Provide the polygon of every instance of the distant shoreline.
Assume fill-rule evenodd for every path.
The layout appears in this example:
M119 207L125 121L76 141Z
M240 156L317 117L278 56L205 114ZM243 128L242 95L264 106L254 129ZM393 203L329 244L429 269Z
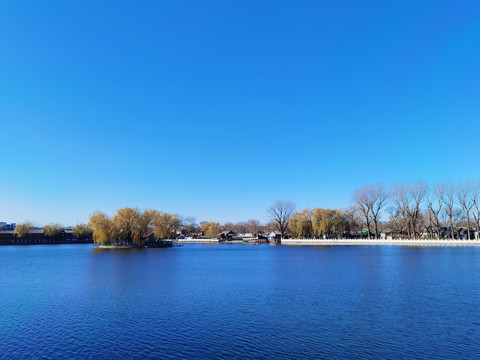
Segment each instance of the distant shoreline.
M9 246L49 245L58 245L93 244L93 249L129 249L160 248L171 247L177 244L180 246L186 244L203 244L207 245L228 244L243 244L248 245L269 244L275 246L281 245L288 246L409 246L426 247L433 246L437 247L444 246L456 247L475 246L480 246L480 240L419 240L407 239L385 240L384 239L378 240L373 239L369 240L363 239L284 239L277 243L261 243L241 241L226 241L220 242L215 239L192 239L187 241L177 240L179 241L171 241L160 244L139 246L125 245L118 246L114 245L96 245L92 242L69 242L47 243L0 243L0 245Z

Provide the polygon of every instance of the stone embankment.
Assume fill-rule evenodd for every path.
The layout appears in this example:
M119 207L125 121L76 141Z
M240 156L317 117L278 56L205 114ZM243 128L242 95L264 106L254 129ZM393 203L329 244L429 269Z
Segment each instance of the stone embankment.
M340 245L376 245L411 246L480 246L480 240L454 240L448 239L436 240L416 239L418 240L408 239L397 239L393 240L381 239L376 240L374 239L369 240L365 239L285 239L281 240L281 245L296 245L300 246L311 245L323 246Z

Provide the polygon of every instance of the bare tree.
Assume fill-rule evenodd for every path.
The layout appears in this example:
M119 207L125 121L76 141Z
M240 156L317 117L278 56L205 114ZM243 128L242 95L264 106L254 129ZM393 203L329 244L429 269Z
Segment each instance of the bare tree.
M191 216L181 217L181 227L186 233L186 234L191 236L194 235L198 228L198 226L196 223L196 218Z
M362 220L358 210L357 206L350 206L345 212L345 216L348 223L348 227L351 233L352 232L356 232L362 229Z
M446 184L443 198L444 208L444 212L448 220L450 225L450 229L451 239L454 240L454 222L456 213L455 212L455 188L454 184L450 182L450 183Z
M251 219L247 221L245 225L248 233L254 233L260 230L261 230L261 224L258 220L252 219Z
M381 210L386 204L388 195L381 183L376 185L368 185L356 190L353 195L353 200L357 205L358 208L363 215L364 216L368 231L368 239L370 239L370 225L373 221L375 228L375 239L378 239L378 223L381 217Z
M465 182L459 184L457 188L457 202L461 207L465 215L467 223L467 236L468 240L471 240L470 231L470 215L475 205L474 199L471 194L474 190L470 182Z
M393 231L400 234L406 232L408 232L408 218L402 214L396 206L390 206L387 211L390 215L390 225Z
M470 193L470 197L474 205L473 214L474 219L476 223L476 238L479 239L480 237L480 183L476 183L472 185L472 190Z
M418 224L419 219L421 215L421 205L427 193L427 188L424 182L418 180L418 182L411 184L407 187L404 185L395 185L393 192L393 200L398 212L404 217L408 219L408 228L409 238L412 234L414 239L416 239Z
M375 239L378 239L378 223L381 218L380 212L387 202L388 195L384 188L382 184L378 184L371 187L370 192L371 190L372 207L371 209L372 217L375 227Z
M427 193L427 187L424 182L420 181L409 186L409 193L411 201L411 207L407 208L407 211L411 220L412 227L414 239L416 239L417 227L417 223L421 215L421 211L420 207Z
M277 201L269 208L267 210L276 226L281 235L282 240L285 235L288 228L289 221L295 209L295 205L289 201Z
M407 231L409 239L411 236L411 224L407 213L408 201L408 192L406 186L402 184L399 185L397 184L393 186L392 197L394 204L394 209L391 210L392 215L392 219L403 219L403 221L397 221L398 224L403 223L403 231Z
M427 198L427 207L431 218L433 223L436 228L437 239L440 239L441 225L440 216L443 206L443 199L445 191L445 183L438 183L433 186L433 190Z
M370 193L369 186L365 186L355 190L352 197L353 202L355 203L359 212L361 212L365 220L365 225L366 223L368 233L367 236L370 240L370 226L372 222L372 216L371 212L373 201Z

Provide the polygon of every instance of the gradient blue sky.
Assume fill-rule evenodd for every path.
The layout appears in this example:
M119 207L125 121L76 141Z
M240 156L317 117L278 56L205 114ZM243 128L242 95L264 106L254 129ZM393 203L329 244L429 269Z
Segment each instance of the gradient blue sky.
M87 221L88 215L97 208L111 214L119 207L136 206L195 216L198 220L237 221L253 218L267 221L266 208L277 199L290 199L299 207L347 207L354 188L379 181L389 184L396 182L479 179L480 89L480 1L226 1L13 1L2 1L0 16L0 127L1 134L0 221L33 221L39 225L55 221L68 225Z

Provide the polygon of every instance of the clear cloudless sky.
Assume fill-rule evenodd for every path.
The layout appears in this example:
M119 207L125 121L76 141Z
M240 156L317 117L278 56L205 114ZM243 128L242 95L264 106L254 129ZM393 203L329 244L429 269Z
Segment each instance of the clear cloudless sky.
M119 206L154 208L203 220L238 221L254 218L267 222L266 208L276 200L289 199L299 207L348 207L354 188L380 181L387 185L400 182L480 179L480 1L243 1L46 1L5 0L1 3L0 20L0 221L18 222L30 220L40 225L56 221L68 226L87 221L89 213L100 209L112 215Z

